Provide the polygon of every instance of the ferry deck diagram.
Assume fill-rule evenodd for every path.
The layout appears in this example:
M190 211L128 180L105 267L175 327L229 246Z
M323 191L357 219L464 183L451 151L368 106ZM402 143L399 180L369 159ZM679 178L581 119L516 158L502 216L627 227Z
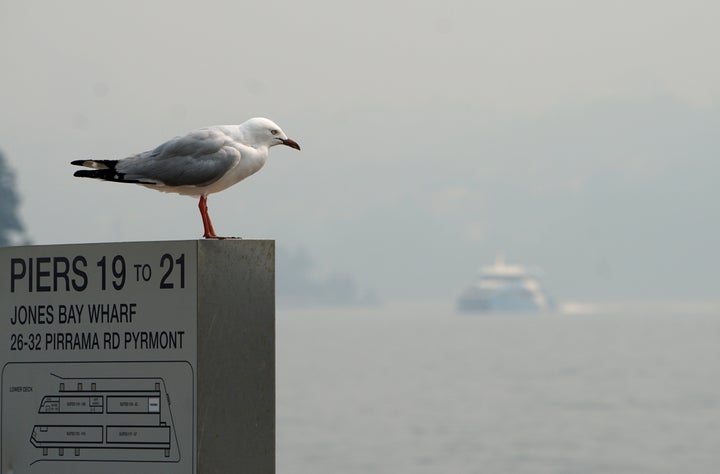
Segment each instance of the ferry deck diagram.
M186 362L104 363L33 363L7 364L2 371L2 390L10 395L3 398L2 413L2 444L23 446L21 464L33 467L46 466L36 472L59 472L51 468L58 462L84 463L108 462L151 463L158 468L163 464L178 466L193 463L194 424L193 401L192 369Z

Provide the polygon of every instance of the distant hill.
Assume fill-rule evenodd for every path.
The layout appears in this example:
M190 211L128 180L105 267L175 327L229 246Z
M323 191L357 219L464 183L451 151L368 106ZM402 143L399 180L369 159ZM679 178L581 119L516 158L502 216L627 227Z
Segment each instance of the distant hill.
M354 279L350 275L339 273L334 273L327 275L317 275L313 270L313 261L309 254L301 248L292 252L278 246L277 253L277 272L276 276L278 304L283 307L305 307L342 306L369 305L378 303L373 291L359 291Z

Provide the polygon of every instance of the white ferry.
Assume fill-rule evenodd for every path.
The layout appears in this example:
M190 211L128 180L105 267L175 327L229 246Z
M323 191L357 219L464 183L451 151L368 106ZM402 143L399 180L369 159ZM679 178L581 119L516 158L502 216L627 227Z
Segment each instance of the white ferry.
M482 267L473 283L463 291L458 300L457 305L458 310L462 312L515 312L546 311L553 310L555 306L554 302L544 289L538 275L531 272L523 266L515 264L506 264L503 255L499 255L493 265Z

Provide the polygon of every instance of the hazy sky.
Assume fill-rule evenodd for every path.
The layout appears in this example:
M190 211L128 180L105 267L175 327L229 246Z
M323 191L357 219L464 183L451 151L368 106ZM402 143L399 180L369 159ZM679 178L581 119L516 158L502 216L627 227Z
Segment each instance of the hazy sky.
M503 250L510 260L541 266L558 298L717 298L720 230L719 152L720 96L719 28L720 3L709 1L458 1L429 2L237 1L68 1L52 2L0 0L0 147L17 173L23 217L36 244L198 238L203 230L194 200L135 187L73 179L69 160L81 158L118 158L154 147L169 138L206 125L237 123L255 115L273 118L304 150L274 149L263 171L208 201L218 233L276 239L283 248L307 250L320 272L344 272L383 298L454 298L479 266Z

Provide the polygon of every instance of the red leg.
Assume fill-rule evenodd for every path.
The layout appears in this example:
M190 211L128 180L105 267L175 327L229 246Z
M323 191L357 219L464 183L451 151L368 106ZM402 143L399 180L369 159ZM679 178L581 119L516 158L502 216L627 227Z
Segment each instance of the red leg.
M200 211L204 229L204 238L219 238L216 234L213 227L208 213L207 200L206 196L201 196L199 202L199 207L198 205Z

